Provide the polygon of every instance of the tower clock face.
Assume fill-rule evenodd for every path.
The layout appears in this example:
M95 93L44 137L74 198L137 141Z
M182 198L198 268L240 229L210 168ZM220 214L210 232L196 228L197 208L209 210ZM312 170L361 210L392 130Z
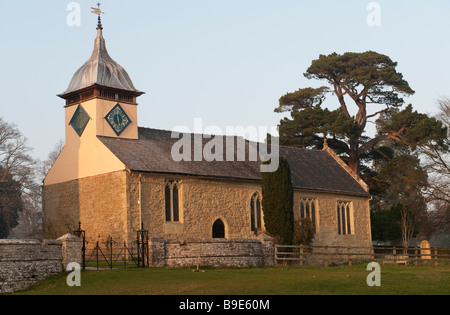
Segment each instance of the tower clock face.
M108 114L105 118L106 120L109 124L116 134L118 136L120 136L131 123L131 121L123 109L120 105L121 104L117 104Z
M90 119L90 117L89 116L81 105L79 105L73 116L71 121L70 124L79 136L80 137L81 137Z

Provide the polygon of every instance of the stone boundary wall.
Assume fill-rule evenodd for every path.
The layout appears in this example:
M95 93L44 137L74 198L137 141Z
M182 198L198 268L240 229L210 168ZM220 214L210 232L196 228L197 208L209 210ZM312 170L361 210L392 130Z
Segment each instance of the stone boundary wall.
M150 259L152 267L164 267L177 268L197 266L224 267L238 267L242 268L249 267L269 267L274 266L274 244L270 237L263 235L258 237L258 239L237 239L233 240L217 239L208 239L204 240L192 239L184 241L166 240L159 236L153 235L150 241Z
M0 294L24 290L53 275L60 273L66 268L68 263L73 262L81 263L81 240L73 236L67 235L57 240L0 240Z
M226 267L269 267L274 266L274 244L272 238L263 234L254 239L237 239L233 240L219 239L208 239L204 240L192 239L184 241L166 240L159 236L153 234L149 241L149 252L151 267L164 267L177 268L197 266ZM82 246L82 240L74 236L68 234L56 240L0 240L0 294L9 293L26 289L51 276L66 270L67 265L73 262L82 264L81 250Z

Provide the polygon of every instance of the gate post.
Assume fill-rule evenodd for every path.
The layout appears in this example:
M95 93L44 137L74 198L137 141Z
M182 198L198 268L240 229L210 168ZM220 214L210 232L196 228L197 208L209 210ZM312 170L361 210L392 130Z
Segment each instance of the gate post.
M68 234L61 237L57 241L61 241L62 247L62 263L64 271L69 264L73 263L82 264L82 254L81 249L82 245L82 241L79 237L72 235Z
M82 254L82 267L84 271L86 268L86 259L85 255L86 251L86 231L81 229L81 222L79 222L79 226L77 230L75 232L74 230L74 235L81 239L82 239L82 250L81 248Z
M138 268L142 267L144 268L149 267L149 233L148 231L144 229L144 227L143 222L141 228L142 229L137 232L137 236L138 258ZM142 265L141 264L142 261Z

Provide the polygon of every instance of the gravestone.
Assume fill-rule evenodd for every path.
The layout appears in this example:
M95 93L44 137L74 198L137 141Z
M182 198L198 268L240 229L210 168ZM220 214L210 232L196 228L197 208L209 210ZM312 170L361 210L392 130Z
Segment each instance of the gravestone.
M420 245L421 257L424 260L431 260L431 247L429 242L425 240L423 241L422 241Z

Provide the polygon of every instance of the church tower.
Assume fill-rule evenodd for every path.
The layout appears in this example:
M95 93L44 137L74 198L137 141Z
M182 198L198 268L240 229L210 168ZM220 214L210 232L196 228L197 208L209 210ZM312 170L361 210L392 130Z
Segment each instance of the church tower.
M69 122L66 133L66 140L73 133L70 126L81 138L90 119L95 126L95 134L99 136L118 137L130 139L137 139L138 126L137 119L137 97L144 93L135 88L127 72L109 56L103 36L103 28L99 17L94 49L90 58L74 75L67 90L59 96L66 100L66 118Z
M119 170L125 169L124 165L99 141L98 137L105 137L138 140L138 129L137 98L145 93L135 88L130 77L124 68L111 58L106 48L106 44L103 35L103 28L100 16L102 12L98 9L94 9L94 13L98 14L97 36L94 43L94 48L91 56L88 60L74 75L66 91L58 96L65 100L65 146L58 159L45 179L45 186Z

